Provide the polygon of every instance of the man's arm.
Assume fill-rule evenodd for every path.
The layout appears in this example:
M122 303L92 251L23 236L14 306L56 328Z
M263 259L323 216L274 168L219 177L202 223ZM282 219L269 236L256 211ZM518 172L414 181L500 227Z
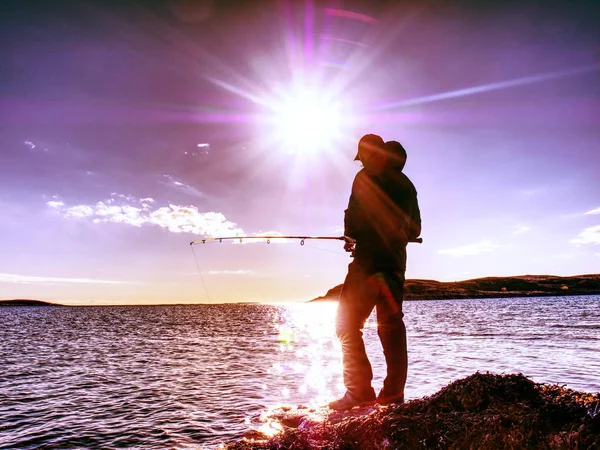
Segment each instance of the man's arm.
M421 218L417 195L415 190L414 197L414 204L411 213L410 221L409 226L409 234L408 239L415 239L420 236L422 230L421 225Z
M359 181L359 175L357 175L354 180L352 187L352 189L347 208L344 213L344 235L356 239L360 236L365 223L365 218L363 217L363 213L358 201L356 192Z

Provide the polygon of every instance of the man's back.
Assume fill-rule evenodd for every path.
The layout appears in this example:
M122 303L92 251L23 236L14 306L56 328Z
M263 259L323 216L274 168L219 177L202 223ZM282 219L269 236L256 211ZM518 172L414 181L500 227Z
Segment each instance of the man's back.
M378 176L363 169L355 177L348 207L345 213L345 234L357 240L355 255L356 260L363 263L374 271L397 270L405 271L406 255L406 245L410 239L418 237L421 231L421 222L416 189L408 177L399 170L387 170Z

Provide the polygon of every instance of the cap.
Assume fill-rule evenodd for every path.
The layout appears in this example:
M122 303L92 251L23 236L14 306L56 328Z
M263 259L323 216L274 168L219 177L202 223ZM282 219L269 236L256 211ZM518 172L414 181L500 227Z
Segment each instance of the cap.
M371 134L366 134L359 140L358 145L358 150L354 160L361 160L361 153L365 154L367 152L372 151L375 149L382 149L385 145L384 141L379 135Z

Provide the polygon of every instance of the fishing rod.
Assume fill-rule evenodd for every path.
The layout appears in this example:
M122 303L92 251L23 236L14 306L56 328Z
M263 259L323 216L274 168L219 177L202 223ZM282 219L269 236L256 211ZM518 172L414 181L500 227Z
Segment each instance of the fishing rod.
M197 244L204 244L212 242L222 242L227 240L232 241L238 241L241 243L246 239L261 239L265 240L268 245L272 239L293 239L300 240L300 245L304 245L305 240L336 240L343 241L347 243L355 244L356 240L347 236L310 236L288 235L267 235L261 236L255 235L253 236L240 236L220 237L204 238L190 242L190 246ZM423 243L423 238L409 239L409 243Z
M271 239L289 239L300 240L300 245L304 246L306 240L334 240L343 241L347 244L350 244L349 252L351 252L351 256L354 256L353 248L356 243L356 240L347 236L310 236L288 235L263 235L261 236L256 235L252 236L239 236L217 237L208 237L190 242L190 246L207 298L210 304L210 296L194 250L194 245L198 244L215 243L221 243L224 241L237 241L241 243L246 239L259 239L266 240L266 244L270 244ZM410 239L409 242L414 243L422 243L424 239L420 238Z

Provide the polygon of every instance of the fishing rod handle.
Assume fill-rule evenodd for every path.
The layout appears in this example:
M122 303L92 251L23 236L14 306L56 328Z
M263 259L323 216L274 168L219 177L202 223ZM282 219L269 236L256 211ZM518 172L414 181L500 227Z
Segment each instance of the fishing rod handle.
M419 237L420 238L410 239L407 241L410 243L417 243L421 244L423 242L423 238ZM350 243L356 243L356 240L350 237L346 236L343 237L343 238L345 242Z

